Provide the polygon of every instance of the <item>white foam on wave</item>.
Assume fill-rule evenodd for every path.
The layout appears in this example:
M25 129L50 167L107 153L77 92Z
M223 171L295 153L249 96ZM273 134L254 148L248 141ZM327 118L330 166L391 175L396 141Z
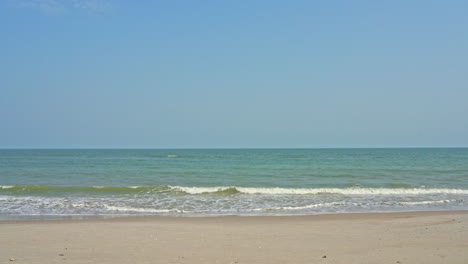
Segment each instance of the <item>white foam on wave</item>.
M434 188L394 188L396 189L388 188L278 188L280 187L272 188L237 187L233 186L207 187L192 187L170 186L172 189L185 192L189 194L199 194L219 192L234 188L241 193L250 194L274 194L295 195L318 194L331 194L354 195L409 195L432 194L464 194L468 195L468 190L464 189Z
M268 208L257 208L249 210L251 211L262 211L281 210L287 210L285 211L293 210L291 211L297 210L301 210L317 208L326 207L331 207L339 205L345 205L342 203L337 203L334 202L330 203L320 203L307 205L301 206L287 206Z
M213 193L223 191L232 188L236 188L234 187L191 187L173 186L169 186L169 188L173 189L173 190L185 192L189 194L194 194Z
M8 185L0 185L0 189L7 189L14 188L14 186Z
M400 204L409 205L423 205L440 204L444 204L453 202L457 202L459 200L437 200L433 201L424 201L406 202L400 202Z
M177 212L177 210L173 209L162 209L142 208L129 207L121 206L111 206L105 205L105 207L107 210L124 212L131 212L150 213L164 213Z

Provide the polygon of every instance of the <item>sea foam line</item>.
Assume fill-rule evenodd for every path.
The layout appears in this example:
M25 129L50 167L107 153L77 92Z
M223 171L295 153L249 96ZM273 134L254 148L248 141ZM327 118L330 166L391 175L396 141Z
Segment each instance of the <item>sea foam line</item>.
M468 195L468 189L432 188L369 188L361 187L339 188L306 188L256 187L221 186L213 187L197 187L175 186L86 186L70 187L30 185L0 185L0 190L7 192L12 192L25 194L30 193L44 193L52 191L77 192L88 191L102 193L100 192L137 193L148 193L169 192L173 191L196 195L201 194L222 194L226 195L239 194L245 194L284 195L309 195L330 194L353 195L414 195L447 194Z
M455 202L463 202L463 200L437 200L433 201L424 201L406 202L399 202L400 204L409 205L424 205L441 204L445 204Z
M236 190L240 193L251 194L287 194L291 195L322 194L332 194L355 195L408 195L431 194L468 194L468 190L462 189L434 188L412 188L408 189L402 188L394 188L396 189L388 188L278 188L263 188L226 186L214 187L193 187L173 186L169 186L171 189L188 193L189 194L197 194L216 193L231 190Z
M180 210L174 209L162 209L142 208L129 207L121 206L112 206L104 205L106 209L112 211L131 212L151 213L164 213L177 212Z

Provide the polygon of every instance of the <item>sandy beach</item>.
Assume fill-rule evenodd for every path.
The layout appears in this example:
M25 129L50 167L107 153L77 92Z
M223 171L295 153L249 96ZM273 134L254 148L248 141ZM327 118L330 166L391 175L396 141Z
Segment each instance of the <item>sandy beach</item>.
M210 217L202 218L175 218L163 217L141 218L125 218L98 220L0 221L0 263L468 263L468 211L455 211L453 212L420 212L318 215L312 216Z

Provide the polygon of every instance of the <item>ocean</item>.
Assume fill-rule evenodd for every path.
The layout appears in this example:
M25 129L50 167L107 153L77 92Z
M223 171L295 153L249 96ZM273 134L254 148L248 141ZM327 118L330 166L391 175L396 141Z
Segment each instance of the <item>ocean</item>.
M138 216L152 215L156 216L301 215L332 213L440 210L468 210L468 148L429 148L407 149L208 149L70 150L0 150L0 219L30 219Z

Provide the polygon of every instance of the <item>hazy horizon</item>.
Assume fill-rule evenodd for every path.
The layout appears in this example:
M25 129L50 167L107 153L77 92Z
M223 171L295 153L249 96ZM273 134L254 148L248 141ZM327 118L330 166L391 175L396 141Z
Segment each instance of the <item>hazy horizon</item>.
M302 149L306 150L308 149L312 150L329 149L464 149L468 147L462 146L458 147L454 146L449 146L445 147L228 147L206 148L200 147L186 148L182 147L174 148L0 148L0 150L251 150L261 150L263 149L268 150L272 150L276 149L280 150L295 149L299 150Z

